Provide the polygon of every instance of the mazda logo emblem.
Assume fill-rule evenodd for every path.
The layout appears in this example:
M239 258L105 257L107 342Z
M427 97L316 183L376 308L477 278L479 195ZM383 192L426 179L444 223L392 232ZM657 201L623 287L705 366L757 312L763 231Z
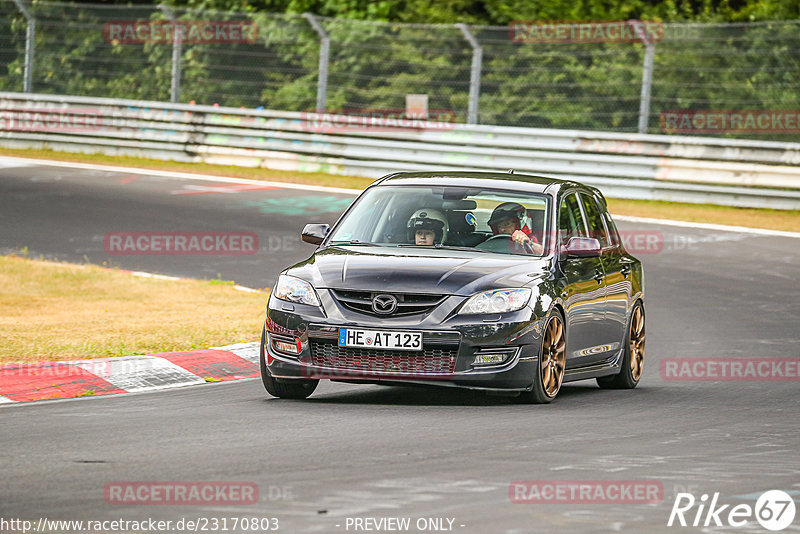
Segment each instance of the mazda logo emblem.
M382 314L391 314L397 309L397 299L395 296L388 294L378 294L372 300L372 309L375 313Z

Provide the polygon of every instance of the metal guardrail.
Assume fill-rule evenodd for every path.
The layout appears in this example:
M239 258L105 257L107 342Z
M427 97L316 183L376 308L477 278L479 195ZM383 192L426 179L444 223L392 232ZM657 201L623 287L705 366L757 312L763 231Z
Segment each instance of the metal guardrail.
M0 90L222 105L302 111L339 109L342 113L398 108L408 94L428 96L431 108L452 113L458 123L648 133L680 133L670 126L675 113L710 115L714 124L707 131L726 126L718 119L725 114L757 110L779 118L750 128L729 128L729 137L793 141L798 132L796 117L780 118L800 109L800 72L795 61L800 43L800 19L726 23L665 23L654 21L512 21L507 25L399 23L247 10L234 12L209 9L224 2L191 2L195 7L145 2L56 2L49 0L0 0Z
M373 177L400 170L508 170L574 179L599 187L607 196L780 209L800 209L800 144L728 139L489 126L385 120L375 122L355 117L100 98L0 92L0 146L11 148L47 148L63 151L137 156L178 161L199 162Z

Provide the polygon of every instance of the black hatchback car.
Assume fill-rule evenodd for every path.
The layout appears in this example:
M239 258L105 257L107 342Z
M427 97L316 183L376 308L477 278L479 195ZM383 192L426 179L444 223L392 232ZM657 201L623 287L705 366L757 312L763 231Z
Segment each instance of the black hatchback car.
M595 378L603 388L634 388L639 382L643 368L645 341L643 273L640 261L627 253L599 190L576 182L510 173L437 172L433 173L396 173L380 179L363 191L332 228L323 224L307 224L302 233L302 240L319 246L314 255L282 272L269 300L261 343L261 370L264 387L273 396L297 399L309 397L321 379L368 383L454 386L513 396L523 402L548 403L554 399L564 382Z

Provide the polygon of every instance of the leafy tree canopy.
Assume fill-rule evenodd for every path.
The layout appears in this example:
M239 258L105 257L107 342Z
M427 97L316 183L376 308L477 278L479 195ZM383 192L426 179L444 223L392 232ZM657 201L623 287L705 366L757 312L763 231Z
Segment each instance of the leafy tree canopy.
M625 20L630 19L659 20L667 22L739 22L796 19L800 18L800 3L796 0L482 0L248 0L167 0L173 5L204 9L241 11L245 12L260 11L286 13L298 13L309 12L324 16L354 19L417 23L451 23L462 22L485 25L505 25L517 20Z

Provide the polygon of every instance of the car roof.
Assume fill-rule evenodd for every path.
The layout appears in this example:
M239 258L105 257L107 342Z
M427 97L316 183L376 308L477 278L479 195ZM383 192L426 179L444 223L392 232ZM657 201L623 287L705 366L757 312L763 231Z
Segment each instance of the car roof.
M563 188L572 187L581 187L591 190L595 189L573 181L537 175L521 174L514 172L501 173L497 172L435 171L437 172L399 172L384 177L376 181L374 185L437 185L460 186L482 188L494 188L511 189L534 193L554 193Z

